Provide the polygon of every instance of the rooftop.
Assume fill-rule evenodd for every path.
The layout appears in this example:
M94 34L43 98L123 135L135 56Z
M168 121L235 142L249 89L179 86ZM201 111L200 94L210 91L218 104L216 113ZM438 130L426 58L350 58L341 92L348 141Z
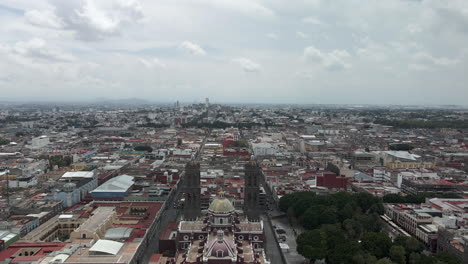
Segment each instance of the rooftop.
M125 244L111 240L99 239L89 250L90 253L104 254L111 255L117 255L117 254L123 246Z
M74 172L67 172L61 177L64 178L93 178L94 176L94 172L90 171L78 171Z
M92 191L90 192L92 193L105 192L126 192L134 183L134 177L132 176L126 175L123 175L110 179Z

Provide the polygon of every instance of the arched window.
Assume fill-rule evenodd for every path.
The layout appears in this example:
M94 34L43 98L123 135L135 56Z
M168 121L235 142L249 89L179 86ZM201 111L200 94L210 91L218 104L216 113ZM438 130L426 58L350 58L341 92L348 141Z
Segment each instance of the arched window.
M218 258L222 258L223 256L223 251L221 250L217 250L216 254Z
M82 235L82 239L86 239L87 237L87 236L84 232Z
M221 224L223 224L223 219L221 217L219 220L220 225Z

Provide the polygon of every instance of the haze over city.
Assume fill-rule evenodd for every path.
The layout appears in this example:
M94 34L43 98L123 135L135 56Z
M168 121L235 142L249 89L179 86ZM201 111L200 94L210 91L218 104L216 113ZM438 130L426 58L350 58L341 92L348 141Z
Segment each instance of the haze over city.
M3 100L82 101L102 97L113 99L138 98L153 101L202 101L205 96L210 96L213 101L225 102L359 104L413 104L430 105L451 104L466 105L468 53L466 46L468 39L468 2L463 0L442 1L432 0L365 1L351 0L328 1L320 0L288 1L270 0L189 0L172 1L130 0L72 0L68 1L4 0L0 3L0 89Z
M468 264L468 95L468 0L43 0L0 0L0 264L419 264Z

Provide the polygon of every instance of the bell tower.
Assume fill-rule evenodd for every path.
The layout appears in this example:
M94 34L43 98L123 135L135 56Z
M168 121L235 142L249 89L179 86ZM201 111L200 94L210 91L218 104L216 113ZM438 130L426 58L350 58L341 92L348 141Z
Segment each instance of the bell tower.
M244 212L247 217L250 221L259 221L260 212L259 201L260 185L259 183L261 175L261 169L253 159L245 165L245 175L244 198Z
M200 199L201 188L200 187L200 164L192 160L185 166L184 187L185 196L184 213L184 220L195 220L201 214Z

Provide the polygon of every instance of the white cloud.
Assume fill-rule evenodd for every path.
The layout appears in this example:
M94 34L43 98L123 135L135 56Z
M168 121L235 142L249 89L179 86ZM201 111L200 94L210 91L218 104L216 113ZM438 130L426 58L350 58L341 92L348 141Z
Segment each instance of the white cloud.
M313 63L322 67L328 70L341 70L346 69L351 67L351 64L347 62L350 55L346 50L334 50L330 52L324 52L312 46L310 46L304 49L303 58L304 56L305 61Z
M34 25L46 27L48 28L59 29L63 28L64 24L62 20L49 10L45 10L41 11L37 10L33 9L35 10L26 11L24 15L27 22Z
M410 34L414 34L421 33L422 31L422 29L420 25L413 24L409 24L406 29L407 29L407 30Z
M206 55L206 51L201 47L199 45L189 41L185 41L180 44L180 48L189 52L193 55L199 55L201 56Z
M297 31L296 34L297 37L301 39L305 39L309 38L309 37L306 33L299 31Z
M35 38L25 42L18 42L10 48L12 54L21 56L26 58L30 58L36 60L56 61L61 62L70 62L75 60L74 56L63 51L59 49L50 47L45 40L39 38Z
M166 64L161 61L161 60L157 58L153 58L149 59L140 58L139 60L145 67L150 68L166 68L167 66Z
M275 33L269 33L265 36L268 38L276 40L280 37Z
M302 20L302 22L306 24L319 25L324 25L324 23L322 21L315 17L304 17Z
M246 72L259 72L261 69L261 65L249 59L245 58L241 57L243 58L239 58L233 59L233 63L234 62L240 65L242 69Z
M191 0L191 1L204 3L212 6L218 8L220 8L237 12L244 14L255 16L266 17L271 17L275 15L275 12L269 8L263 5L256 0L234 0L236 1L228 0Z
M29 21L34 24L49 27L57 24L57 21L61 21L59 25L65 29L75 32L77 37L84 40L99 40L109 36L119 35L123 26L135 23L139 21L143 18L143 10L139 1L135 0L120 0L116 1L108 0L69 0L65 1L59 0L50 0L55 12L53 17L47 10L29 12Z
M304 102L319 93L324 102L334 103L353 102L404 102L396 95L407 94L406 103L417 98L423 88L427 100L432 102L457 103L468 97L468 90L463 86L467 81L468 55L463 55L468 41L468 0L385 1L365 0L307 0L290 2L281 0L136 0L1 0L5 7L0 18L0 80L0 91L8 88L9 93L29 94L48 86L50 94L60 94L66 99L71 92L67 87L87 86L79 80L103 80L91 82L100 88L92 91L98 96L132 96L137 86L140 95L150 98L157 94L189 101L199 94L211 94L231 100L227 94L239 87L251 92L254 97L270 92L282 100L296 91ZM241 79L238 74L243 71L250 72L261 71L263 74L247 74ZM91 60L100 66L92 69L85 65ZM407 69L432 72L422 76ZM394 90L387 98L380 95L382 91ZM115 90L108 85L110 81L121 84ZM153 69L164 69L164 74L158 74ZM182 84L192 88L175 89ZM100 41L92 43L75 39ZM458 94L456 98L445 94ZM192 56L180 56L182 52ZM221 86L227 90L212 88Z
M460 62L456 59L450 59L446 57L435 57L432 55L428 53L424 52L418 52L412 56L412 60L409 65L409 68L412 70L422 71L433 70L437 67L446 67L454 65Z
M430 54L423 52L419 52L413 56L413 59L417 62L424 64L429 64L442 66L446 66L453 65L457 63L457 60L451 59L444 57L435 57Z

